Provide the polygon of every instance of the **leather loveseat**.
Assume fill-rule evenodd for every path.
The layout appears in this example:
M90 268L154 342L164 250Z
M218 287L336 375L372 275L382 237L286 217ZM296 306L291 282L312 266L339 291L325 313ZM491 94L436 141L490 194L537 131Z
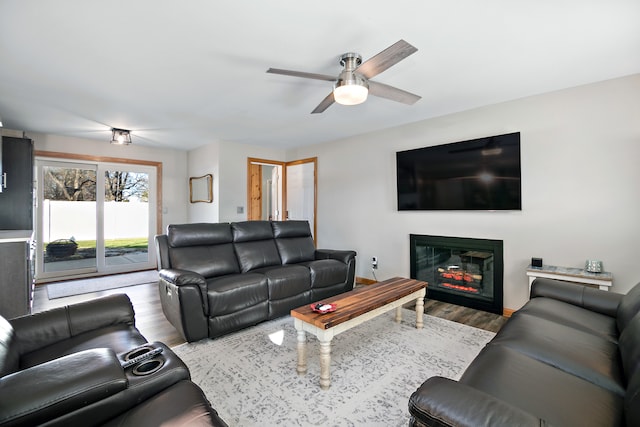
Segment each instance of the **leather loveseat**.
M119 294L8 320L0 317L0 426L32 426L36 425L59 426L151 426L168 425L227 426L211 407L201 389L191 381L187 366L162 342L148 343L135 326L133 307L125 294ZM123 366L126 360L157 348L163 348L160 354L128 367Z
M291 309L351 290L354 285L356 252L348 250L331 250L315 249L308 221L245 221L232 223L201 223L169 225L165 235L156 236L160 298L165 316L187 341L196 341L207 337L214 338L271 319L289 314Z
M512 316L495 337L479 354L466 370L458 382L440 377L431 377L410 397L409 406L413 426L599 426L640 426L640 283L624 295L551 279L536 279L532 287L530 300Z

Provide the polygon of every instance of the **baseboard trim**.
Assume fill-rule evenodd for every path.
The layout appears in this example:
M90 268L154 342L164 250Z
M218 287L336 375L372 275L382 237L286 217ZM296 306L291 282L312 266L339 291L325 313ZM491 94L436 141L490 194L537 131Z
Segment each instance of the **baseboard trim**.
M504 308L503 311L503 316L508 318L511 317L514 312L518 310L516 310L507 308Z

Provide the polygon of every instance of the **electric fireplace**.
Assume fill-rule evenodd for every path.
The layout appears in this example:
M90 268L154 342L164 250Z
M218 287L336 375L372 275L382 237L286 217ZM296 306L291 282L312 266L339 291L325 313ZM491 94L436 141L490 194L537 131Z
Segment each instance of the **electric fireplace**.
M503 242L499 240L420 235L410 234L410 268L411 278L428 282L426 298L437 300L499 314L503 314Z

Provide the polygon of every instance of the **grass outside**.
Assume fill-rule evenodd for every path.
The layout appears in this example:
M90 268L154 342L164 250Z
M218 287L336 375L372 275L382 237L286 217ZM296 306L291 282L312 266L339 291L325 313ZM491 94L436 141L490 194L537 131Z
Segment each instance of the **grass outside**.
M144 249L148 248L148 242L147 238L131 238L127 239L105 239L105 249L114 248ZM96 241L77 241L79 249L84 248L96 248Z
M108 249L122 248L137 249L148 249L148 242L147 238L129 238L127 239L105 239L105 248ZM75 242L78 244L78 249L96 249L96 240L79 240ZM46 243L45 248L46 250Z

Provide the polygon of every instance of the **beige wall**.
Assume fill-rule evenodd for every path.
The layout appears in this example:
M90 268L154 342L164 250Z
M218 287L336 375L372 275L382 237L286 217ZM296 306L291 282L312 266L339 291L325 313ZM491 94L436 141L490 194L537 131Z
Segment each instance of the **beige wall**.
M505 283L505 308L517 309L528 299L528 289L525 269L533 256L542 257L547 264L581 267L587 258L602 260L606 269L614 274L614 291L625 292L640 280L640 273L637 267L637 244L640 239L640 166L640 75L627 77L513 101L423 121L389 130L292 150L287 153L289 158L318 156L318 238L325 247L354 249L358 251L357 276L371 277L370 260L375 254L379 259L378 279L409 275L409 233L499 239L504 241ZM522 180L522 212L398 212L396 206L395 151L446 143L516 131L521 132ZM420 102L430 102L426 95Z

